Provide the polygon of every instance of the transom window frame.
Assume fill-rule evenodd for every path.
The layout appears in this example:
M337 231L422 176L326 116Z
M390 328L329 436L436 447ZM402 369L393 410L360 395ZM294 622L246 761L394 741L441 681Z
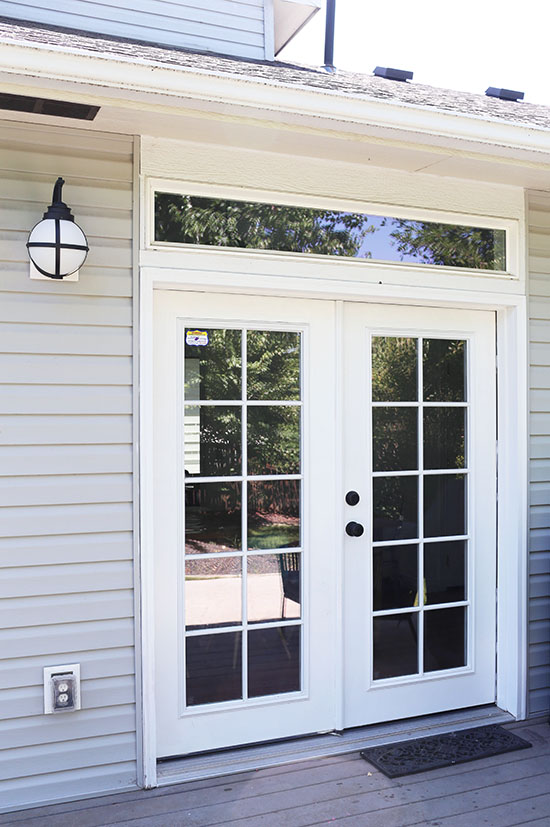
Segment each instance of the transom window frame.
M145 203L142 244L143 250L166 255L173 252L206 253L217 255L256 256L267 259L314 262L318 266L356 268L395 271L404 275L418 270L445 278L449 276L515 282L523 281L524 277L520 247L520 221L516 219L470 213L434 210L378 202L360 201L329 197L310 196L306 194L194 182L180 179L176 180L148 177L145 181ZM403 262L380 259L357 258L293 252L170 242L155 241L155 196L156 192L202 197L317 209L326 209L383 217L500 230L505 230L505 247L507 267L505 271L436 265L419 262Z

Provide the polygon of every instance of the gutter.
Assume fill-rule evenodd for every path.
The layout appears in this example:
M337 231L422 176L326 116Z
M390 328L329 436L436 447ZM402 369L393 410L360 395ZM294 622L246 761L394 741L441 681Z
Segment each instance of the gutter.
M181 100L242 108L247 116L256 116L261 112L271 115L313 118L321 127L328 124L333 130L336 123L405 131L419 135L442 138L449 143L464 141L491 148L500 147L539 153L541 163L547 163L550 156L550 130L540 126L515 124L478 115L469 115L393 101L389 102L326 90L254 77L226 75L136 58L5 39L0 38L0 73L7 77L30 78L91 86L116 93L121 91L152 94L172 98L175 106Z

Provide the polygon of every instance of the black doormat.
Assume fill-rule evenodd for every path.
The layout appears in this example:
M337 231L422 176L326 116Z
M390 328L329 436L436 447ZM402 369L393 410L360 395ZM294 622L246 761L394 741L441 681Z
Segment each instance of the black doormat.
M532 746L529 742L498 725L489 725L366 749L360 752L361 757L376 767L389 778L393 778L489 757L520 749L524 749Z

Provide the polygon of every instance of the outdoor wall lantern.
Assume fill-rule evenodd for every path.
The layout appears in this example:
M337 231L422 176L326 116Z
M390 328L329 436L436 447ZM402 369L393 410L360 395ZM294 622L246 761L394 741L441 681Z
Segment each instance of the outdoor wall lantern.
M89 249L86 236L82 230L76 223L70 209L62 200L62 189L65 182L60 176L54 185L52 203L44 214L42 219L31 231L26 245L31 262L39 275L33 275L31 265L31 277L61 279L72 276L75 281L78 276L78 271L86 259Z

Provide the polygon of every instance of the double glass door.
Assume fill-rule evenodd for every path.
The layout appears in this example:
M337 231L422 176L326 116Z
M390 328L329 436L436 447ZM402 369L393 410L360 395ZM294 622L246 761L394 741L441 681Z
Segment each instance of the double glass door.
M158 291L155 308L155 580L158 754L160 758L421 714L494 700L494 603L494 351L492 314L364 305L345 305L343 331L338 330L335 302L213 295ZM344 394L338 397L338 375L343 375Z

